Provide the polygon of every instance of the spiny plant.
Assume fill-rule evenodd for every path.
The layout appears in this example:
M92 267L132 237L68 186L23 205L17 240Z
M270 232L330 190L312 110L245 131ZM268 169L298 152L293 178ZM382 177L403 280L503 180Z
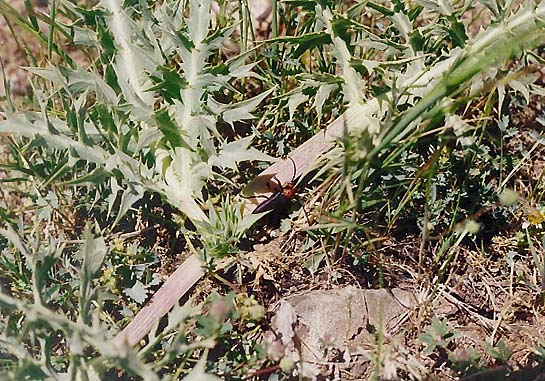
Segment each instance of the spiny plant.
M220 103L218 95L224 92L226 99L241 98L240 92L231 84L250 76L253 64L245 64L243 56L225 62L221 61L220 45L235 31L235 24L223 27L217 24L210 8L210 2L189 2L187 10L175 2L166 2L152 9L143 3L123 7L116 1L106 1L91 10L80 9L69 2L60 2L76 21L71 25L54 24L65 32L75 34L74 43L85 44L99 52L90 70L69 67L27 68L32 73L46 80L49 86L32 92L38 110L23 114L7 109L1 130L32 139L36 150L54 149L52 153L62 155L53 169L40 175L52 182L51 175L69 185L96 184L102 192L110 190L108 214L112 215L117 205L113 226L144 192L158 192L170 204L194 221L209 221L198 202L204 202L203 191L206 182L214 179L227 180L223 172L236 169L236 163L246 160L267 160L271 158L249 147L251 136L231 142L221 132L222 127L233 126L240 120L253 118L249 113L270 94L271 90L264 91L256 97L238 102ZM85 40L79 38L83 32L77 25L84 22L95 29L86 29Z
M271 159L250 146L251 132L240 128L240 121L252 119L251 111L273 92L266 88L253 98L239 91L240 84L256 75L251 71L256 63L246 63L247 54L226 60L220 48L234 33L238 25L231 17L219 23L210 1L192 1L182 4L173 0L157 4L104 1L86 10L68 1L53 1L49 20L42 18L51 32L46 36L31 14L28 20L14 12L8 3L2 2L4 15L43 40L50 48L50 65L26 68L34 75L31 102L26 111L16 109L8 94L0 130L12 134L11 151L16 164L7 167L29 191L24 197L42 204L42 209L60 213L59 203L46 195L52 187L59 192L70 186L77 190L74 200L92 208L105 202L106 208L92 233L88 230L81 243L83 254L74 256L74 249L57 242L65 234L75 234L54 228L51 219L15 216L19 221L18 233L3 220L5 265L13 269L13 278L25 279L30 269L32 276L26 281L34 296L31 302L20 302L3 293L3 314L15 311L7 324L14 329L4 330L4 343L10 355L9 374L16 377L46 378L61 373L74 377L102 379L113 364L145 379L158 379L156 373L131 353L108 344L109 330L100 320L103 293L93 286L94 278L110 249L103 236L113 233L126 212L147 193L159 194L164 201L181 213L181 225L187 219L199 227L202 237L209 237L208 254L223 255L218 246L226 244L215 236L219 228L232 225L238 238L246 231L240 213L217 214L208 198L207 183L229 184L228 176L241 161ZM77 275L83 283L72 286L72 297L78 294L78 303L59 315L45 303L54 297L55 284L72 276L63 269L57 280L47 274L63 263L82 268ZM86 70L62 53L62 37L88 51L94 60ZM173 311L167 333L177 329L181 322L196 316L198 309L186 306L181 314ZM57 329L60 335L55 345L62 344L74 354L51 357L48 338ZM211 347L215 330L200 346L196 337L188 347L178 347L190 357L194 352ZM87 348L104 356L90 365L83 360ZM141 302L140 292L133 286L126 294ZM34 361L23 345L42 354L41 359ZM204 362L200 362L192 376L202 379ZM22 242L32 237L36 252L30 252ZM48 229L28 229L34 221ZM116 265L107 269L110 276L116 276ZM71 320L71 313L79 316L76 323ZM15 272L20 265L29 269ZM177 372L188 373L182 365ZM218 221L218 217L237 221ZM77 193L85 195L78 200Z

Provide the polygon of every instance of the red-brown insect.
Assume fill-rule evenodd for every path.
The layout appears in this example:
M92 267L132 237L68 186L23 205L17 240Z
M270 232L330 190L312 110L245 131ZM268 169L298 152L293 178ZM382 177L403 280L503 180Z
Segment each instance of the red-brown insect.
M274 210L278 210L286 206L297 194L297 188L295 183L296 171L296 165L294 160L290 157L287 158L292 162L293 166L293 176L290 182L283 186L280 181L276 177L276 183L274 183L274 189L270 182L268 186L274 193L263 202L256 207L252 213L254 214L266 212Z

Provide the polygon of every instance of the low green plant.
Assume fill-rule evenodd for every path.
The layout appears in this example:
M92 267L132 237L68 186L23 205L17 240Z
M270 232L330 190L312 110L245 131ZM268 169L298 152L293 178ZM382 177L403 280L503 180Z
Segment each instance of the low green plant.
M511 357L512 353L511 349L509 349L504 341L500 339L495 346L486 341L482 343L482 345L488 355L489 355L501 364L506 363L509 359Z
M420 340L426 345L426 349L424 350L424 354L430 354L437 349L444 351L448 348L450 343L457 339L460 335L448 325L446 321L438 319L435 315L432 319L431 324L425 329L424 333L420 336Z
M534 351L541 359L545 359L545 342L540 342L539 344L534 347Z
M468 347L462 347L458 348L454 351L448 353L448 357L450 362L452 363L451 368L460 374L465 375L469 375L476 372L482 368L480 355L477 350L470 346Z

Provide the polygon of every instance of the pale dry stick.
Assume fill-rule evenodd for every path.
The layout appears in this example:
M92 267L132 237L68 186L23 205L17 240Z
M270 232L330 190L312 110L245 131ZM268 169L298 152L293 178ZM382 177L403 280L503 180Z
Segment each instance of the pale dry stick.
M113 344L119 348L124 345L135 346L145 337L156 324L197 282L204 274L200 260L196 255L192 255L171 275L155 294L151 300L135 317L113 340ZM327 129L320 132L292 152L289 156L294 160L296 169L295 177L301 176L311 166L316 158L333 147L336 139L342 136L344 128L352 122L355 116L349 117L341 116L331 123ZM273 194L267 183L275 176L283 185L291 181L294 176L292 163L288 160L282 160L277 162L264 171L250 183L244 192L260 196L246 200L244 214L250 214L265 199Z
M533 151L539 147L541 145L545 143L545 139L538 139L534 144L530 150L524 155L522 159L511 171L508 175L502 182L498 188L499 189L503 189L508 182L516 173L522 166L524 164L529 160L532 155Z
M192 255L171 275L155 294L151 300L121 332L113 340L113 344L119 348L125 344L132 347L139 343L150 331L156 324L158 320L168 312L193 286L205 273L202 269L200 260L196 255Z

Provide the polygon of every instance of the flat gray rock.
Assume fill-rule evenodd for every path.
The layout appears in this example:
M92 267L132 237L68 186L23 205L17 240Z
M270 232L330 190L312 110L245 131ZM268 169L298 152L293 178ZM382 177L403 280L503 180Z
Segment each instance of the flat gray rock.
M297 363L302 359L307 369L299 370L308 378L312 379L324 370L322 365L334 365L338 368L354 369L354 359L358 357L360 364L363 355L373 339L373 331L387 336L404 321L406 314L416 303L414 295L410 292L399 289L362 290L355 287L347 287L342 289L312 291L306 294L294 296L282 300L273 321L273 329L286 349L285 353Z

